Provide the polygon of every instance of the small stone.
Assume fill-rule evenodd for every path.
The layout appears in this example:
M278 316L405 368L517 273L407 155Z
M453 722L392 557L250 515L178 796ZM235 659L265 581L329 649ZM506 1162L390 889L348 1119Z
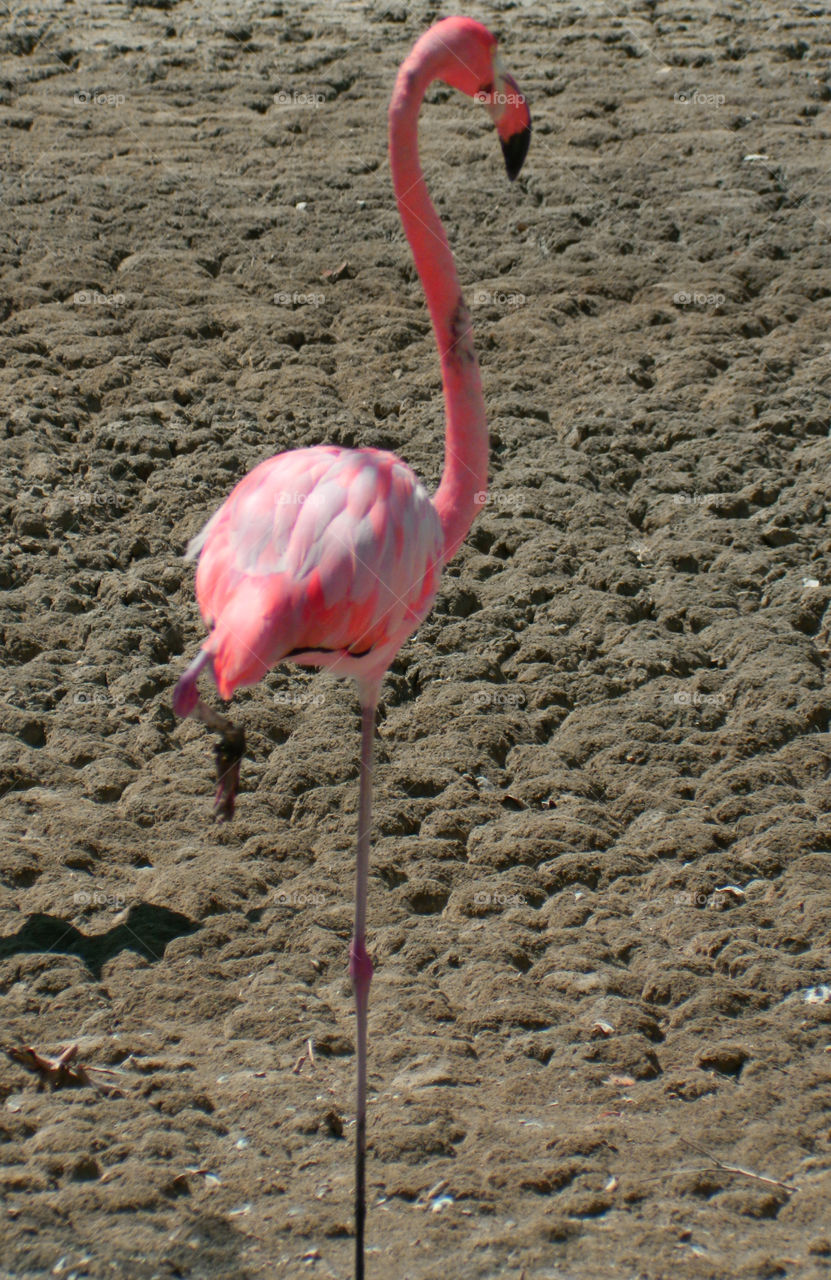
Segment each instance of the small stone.
M182 1196L189 1195L191 1191L189 1180L185 1173L181 1173L168 1180L162 1187L162 1193L170 1198L176 1198Z
M805 1003L812 1004L831 1004L831 988L827 985L823 984L808 989L803 992L803 999Z
M695 1061L697 1066L704 1070L716 1071L720 1074L738 1076L750 1055L744 1047L735 1043L722 1043L704 1047L698 1054Z
M328 1109L323 1117L322 1126L330 1135L339 1138L343 1138L343 1119L338 1112L333 1109Z

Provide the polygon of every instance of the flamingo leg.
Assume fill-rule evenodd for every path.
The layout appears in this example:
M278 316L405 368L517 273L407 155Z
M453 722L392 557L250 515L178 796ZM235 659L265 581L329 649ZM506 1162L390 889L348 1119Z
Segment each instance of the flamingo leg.
M362 693L362 719L355 920L354 934L350 948L349 972L352 980L356 1009L357 1065L355 1191L355 1280L364 1280L364 1229L366 1213L365 1169L366 1161L367 1047L367 1020L369 991L373 968L366 946L365 934L369 868L373 762L378 688Z

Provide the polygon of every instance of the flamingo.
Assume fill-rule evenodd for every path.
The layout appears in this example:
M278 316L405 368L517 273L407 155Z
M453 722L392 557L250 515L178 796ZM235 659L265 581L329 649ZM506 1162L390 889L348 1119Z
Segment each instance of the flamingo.
M428 194L419 162L416 121L428 85L438 79L486 105L497 128L510 181L517 177L530 145L530 113L515 80L503 69L493 33L470 18L450 17L433 24L417 41L400 68L389 108L389 152L397 207L426 296L440 358L446 411L445 462L440 485L432 500L410 466L390 452L322 445L279 454L252 468L187 548L186 559L198 558L195 593L209 635L176 686L172 704L178 717L192 716L223 736L217 747L217 819L232 818L244 748L244 732L200 699L196 683L203 669L209 672L222 699L230 701L236 688L255 684L276 664L287 660L354 679L362 709L354 931L348 959L356 1010L355 1278L363 1280L364 1262L368 997L373 968L366 946L366 911L370 849L371 795L376 712L382 680L396 652L433 607L442 569L463 542L487 488L488 440L485 411L470 319L444 229Z

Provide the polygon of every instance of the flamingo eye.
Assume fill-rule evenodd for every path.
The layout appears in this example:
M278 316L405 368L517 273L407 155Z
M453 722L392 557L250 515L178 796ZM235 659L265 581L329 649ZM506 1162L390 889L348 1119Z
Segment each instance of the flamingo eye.
M486 84L481 86L480 87L476 95L491 95L494 90L494 84L492 80Z

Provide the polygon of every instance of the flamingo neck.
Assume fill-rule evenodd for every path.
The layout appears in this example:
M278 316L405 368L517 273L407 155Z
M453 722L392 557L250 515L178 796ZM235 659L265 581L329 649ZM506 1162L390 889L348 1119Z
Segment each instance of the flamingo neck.
M426 297L440 358L446 417L444 471L433 501L444 532L444 561L450 560L464 539L487 491L488 435L479 368L474 349L470 315L463 298L453 257L440 219L430 199L419 162L417 128L419 111L426 89L433 80L440 79L447 52L443 44L422 39L401 66L389 110L390 163L397 206Z

